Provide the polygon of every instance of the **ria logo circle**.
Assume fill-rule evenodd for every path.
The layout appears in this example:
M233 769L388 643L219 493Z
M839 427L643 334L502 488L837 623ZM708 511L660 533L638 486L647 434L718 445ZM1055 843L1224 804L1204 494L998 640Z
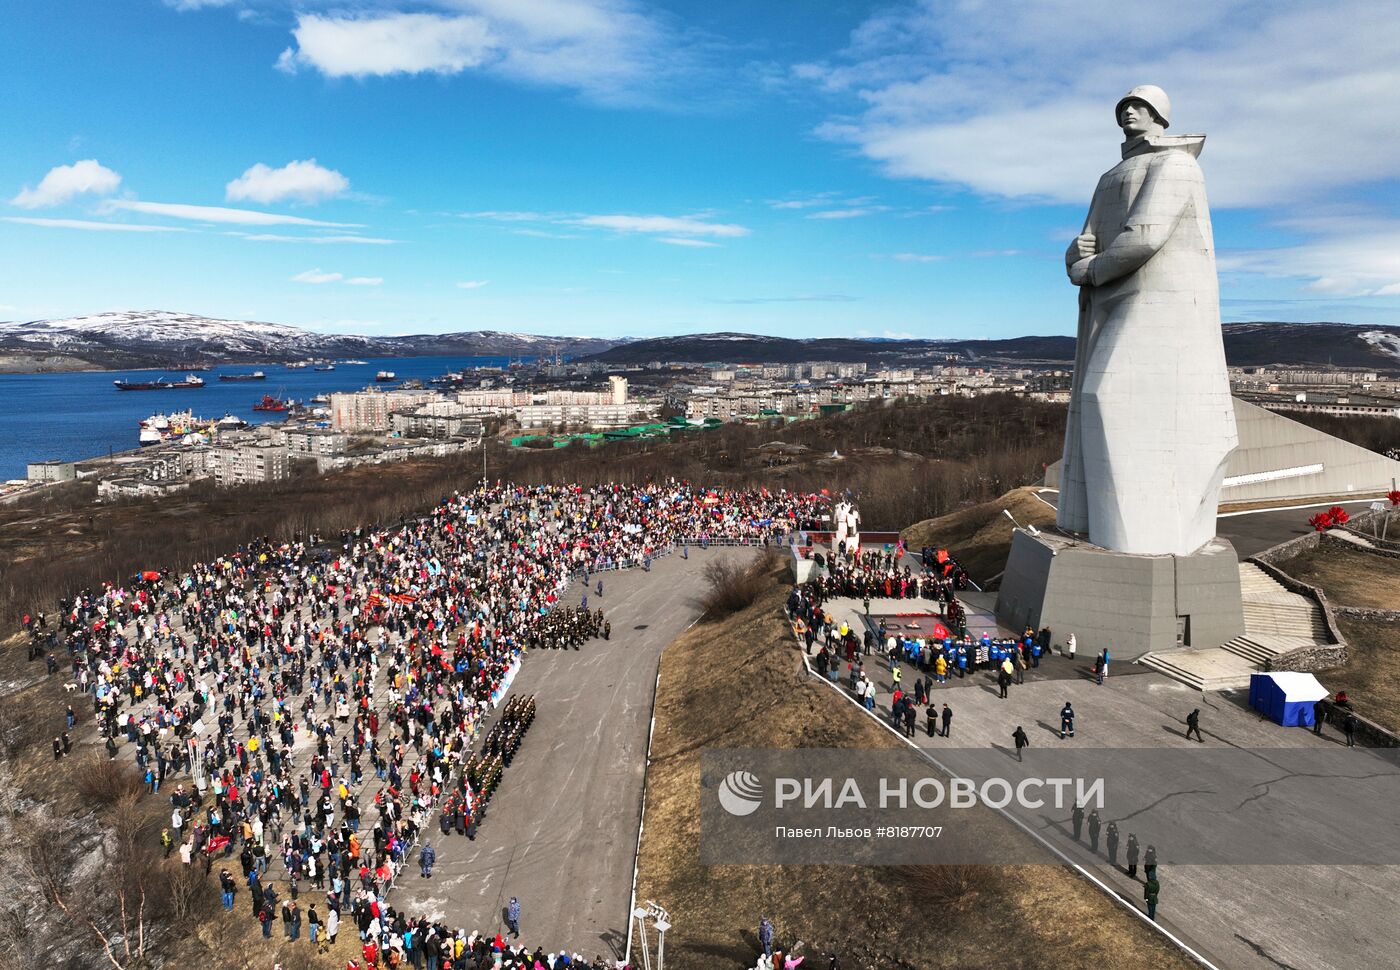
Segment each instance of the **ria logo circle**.
M729 814L740 817L748 816L762 806L762 785L756 775L746 771L734 771L725 776L718 787L717 793L721 805Z

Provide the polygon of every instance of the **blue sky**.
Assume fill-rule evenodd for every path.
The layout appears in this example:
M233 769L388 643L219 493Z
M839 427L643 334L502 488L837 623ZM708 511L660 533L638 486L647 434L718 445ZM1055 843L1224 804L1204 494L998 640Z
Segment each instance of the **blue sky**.
M1160 83L1174 98L1172 132L1207 131L1202 163L1213 205L1225 318L1400 323L1400 132L1393 105L1400 82L1400 9L1393 3L1226 2L1190 5L1094 0L1023 0L885 3L646 2L631 0L48 0L10 7L0 48L0 125L8 135L0 169L0 319L35 319L122 309L167 309L344 332L395 333L485 329L610 336L734 330L797 336L999 336L1074 332L1075 300L1061 263L1098 175L1118 159L1112 104L1133 83Z

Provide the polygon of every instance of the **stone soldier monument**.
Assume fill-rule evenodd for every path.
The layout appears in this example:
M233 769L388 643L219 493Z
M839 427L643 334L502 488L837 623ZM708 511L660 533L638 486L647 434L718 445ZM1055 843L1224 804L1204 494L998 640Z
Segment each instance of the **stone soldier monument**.
M1081 648L1109 648L1128 657L1177 645L1214 646L1243 632L1237 561L1232 547L1215 536L1216 512L1227 460L1238 444L1224 355L1212 234L1202 172L1197 162L1204 135L1167 136L1172 107L1163 89L1147 84L1133 89L1116 104L1116 119L1123 132L1122 159L1100 178L1083 229L1066 252L1067 274L1080 295L1075 367L1057 509L1058 536L1017 532L999 596L998 614L1015 628L1045 626L1077 634Z

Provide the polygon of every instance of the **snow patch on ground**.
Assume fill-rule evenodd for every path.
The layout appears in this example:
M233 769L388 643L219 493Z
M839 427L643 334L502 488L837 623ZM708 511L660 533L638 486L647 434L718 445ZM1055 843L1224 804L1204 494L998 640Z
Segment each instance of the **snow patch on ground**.
M1400 334L1391 333L1378 331L1363 331L1358 335L1367 343L1376 350L1387 355L1400 359Z

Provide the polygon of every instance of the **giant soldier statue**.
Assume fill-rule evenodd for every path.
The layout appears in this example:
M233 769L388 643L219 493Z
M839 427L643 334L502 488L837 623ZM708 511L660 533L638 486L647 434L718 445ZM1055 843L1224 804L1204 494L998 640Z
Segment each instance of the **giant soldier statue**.
M1190 555L1214 537L1217 505L1227 459L1238 443L1223 348L1212 232L1202 173L1197 161L1204 135L1165 136L1172 109L1163 89L1147 84L1133 89L1117 103L1116 118L1125 135L1121 161L1099 179L1083 230L1070 246L1065 260L1071 282L1080 288L1078 340L1057 515L1059 526L1105 548L1127 553Z
M1057 508L1058 533L1016 529L998 593L997 617L1012 629L1045 627L1075 635L1082 650L1111 649L1116 658L1130 659L1178 647L1217 647L1244 632L1238 561L1232 545L1215 534L1217 510L1227 462L1238 441L1224 356L1211 225L1198 156L1205 136L1166 136L1172 106L1158 86L1135 87L1116 104L1116 118L1124 134L1122 160L1100 178L1082 231L1065 254L1068 277L1079 289L1078 341Z

